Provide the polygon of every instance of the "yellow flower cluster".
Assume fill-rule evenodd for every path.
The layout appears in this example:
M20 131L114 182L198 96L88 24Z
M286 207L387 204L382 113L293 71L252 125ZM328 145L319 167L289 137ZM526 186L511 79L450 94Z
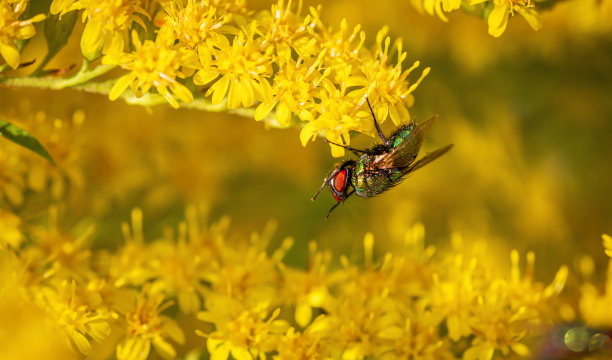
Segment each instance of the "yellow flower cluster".
M19 66L21 57L16 41L32 38L35 34L35 29L33 23L42 21L47 17L43 14L38 14L28 19L21 19L28 5L28 0L0 0L0 55L11 68L15 69Z
M505 31L510 16L516 12L522 16L534 30L538 31L541 27L538 13L535 9L534 3L530 0L428 0L412 0L413 5L418 9L426 12L431 15L436 15L445 22L449 21L445 14L463 7L472 12L482 12L488 23L488 30L489 34L495 37L501 36Z
M56 329L82 354L113 348L118 359L147 359L153 348L165 359L176 359L180 345L183 353L206 347L212 359L261 359L380 358L452 359L459 355L466 359L491 359L495 353L529 355L529 349L524 342L558 319L559 294L565 285L567 267L561 268L549 286L534 280L534 254L528 253L525 275L521 277L518 252L512 251L510 272L501 271L487 255L483 244L477 242L473 248L465 246L456 234L453 238L454 248L438 255L435 248L424 244L424 226L417 224L408 230L402 247L377 259L374 255L374 236L368 232L363 241L364 261L354 265L343 255L338 265L328 251L318 250L314 242L310 244L307 268L301 269L285 265L282 260L294 242L288 237L276 251L268 249L275 227L273 223L247 241L229 241L227 234L229 222L226 217L208 227L200 209L189 207L177 230L166 229L162 238L146 241L143 231L143 212L133 209L131 223L123 223L124 245L115 251L95 250L90 247L91 227L78 235L65 234L57 226L57 208L51 207L48 226L15 223L10 216L0 217L0 227L29 239L27 243L17 244L4 238L0 244L2 263L0 294L19 294L19 301L31 304L43 312L46 326ZM204 338L188 341L187 328L194 317L202 321L195 325L195 333Z
M118 66L128 72L114 82L109 95L111 101L121 96L129 86L138 98L154 89L177 109L180 101L190 103L198 92L210 97L213 105L225 104L227 108L252 108L256 120L263 120L274 110L277 124L285 128L300 121L306 123L300 135L303 146L320 132L331 142L348 144L350 130L375 135L375 130L365 106L366 98L373 104L378 120L383 123L390 115L395 125L410 118L407 108L413 105L414 99L412 93L429 70L425 69L413 83L407 77L419 65L418 61L405 70L402 64L408 56L399 40L392 44L385 27L378 34L374 45L369 49L365 44L365 32L358 26L351 28L344 19L337 30L324 24L320 17L320 9L310 8L307 15L301 15L302 5L281 0L269 9L250 16L242 1L161 0L158 7L139 0L115 0L106 2L82 0L53 0L51 14L62 14L79 9L86 24L81 40L81 49L86 58L93 59L102 54L102 64ZM334 156L344 155L344 149L334 146L331 151ZM130 44L124 44L124 38L131 38Z

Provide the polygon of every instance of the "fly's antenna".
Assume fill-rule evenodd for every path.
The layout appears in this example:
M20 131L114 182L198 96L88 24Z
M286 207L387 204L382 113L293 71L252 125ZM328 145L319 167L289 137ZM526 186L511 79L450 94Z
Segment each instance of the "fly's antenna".
M375 127L377 131L385 146L387 146L389 145L388 141L385 137L380 128L377 121L373 110L368 98L366 98L366 101L371 112L374 122Z
M314 202L316 198L320 193L328 184L332 178L332 177L335 173L335 170L330 176L325 179L323 184L321 187L311 199L311 201L313 201Z

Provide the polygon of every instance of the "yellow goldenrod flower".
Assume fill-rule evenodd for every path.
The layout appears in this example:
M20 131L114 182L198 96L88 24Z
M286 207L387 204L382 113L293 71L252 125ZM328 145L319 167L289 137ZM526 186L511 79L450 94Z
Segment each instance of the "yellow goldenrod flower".
M110 261L109 275L115 287L120 288L127 285L140 286L142 285L153 277L153 273L147 264L151 258L149 248L145 245L142 232L143 222L143 216L142 211L138 208L134 208L131 213L131 228L129 223L122 223L122 230L125 244Z
M81 50L86 58L92 60L98 57L100 52L107 53L111 49L122 51L124 46L123 37L128 33L134 22L138 24L144 29L146 29L142 16L146 18L150 18L149 14L142 8L140 0L108 0L104 1L90 0L53 0L50 9L51 14L58 14L62 15L73 10L83 10L82 16L83 21L87 20L86 25L81 38Z
M225 13L224 12L208 2L188 0L186 4L183 0L166 0L161 3L167 15L163 21L169 23L174 31L176 39L182 44L192 49L196 49L200 46L208 46L206 40L211 39L213 43L220 40L222 27L231 20L231 14Z
M49 222L47 226L40 226L32 228L32 233L36 240L36 247L27 248L27 252L34 256L39 256L46 261L49 261L51 269L55 272L59 272L58 276L65 278L82 278L87 272L91 255L89 247L89 239L94 231L93 225L77 237L61 232L58 227L58 211L57 207L53 206L49 210Z
M23 40L31 38L35 35L35 29L33 23L43 21L47 16L43 14L38 14L28 19L19 19L26 9L29 4L29 0L0 0L0 54L4 60L11 68L15 69L19 66L20 60L20 54L18 49L14 42L17 40Z
M331 354L326 346L333 333L334 329L328 318L324 315L320 315L302 332L297 331L292 327L288 329L286 333L282 335L276 348L277 354L272 358L275 360L291 360L295 359L312 360L331 358Z
M430 15L437 15L443 22L449 22L445 14L454 10L460 9L463 6L468 11L472 9L476 10L476 5L484 4L487 10L483 13L487 16L489 34L495 37L501 36L505 30L508 22L509 16L514 14L515 11L522 15L532 28L537 31L541 28L541 24L539 20L539 14L535 11L534 6L531 0L411 0L412 4L420 11L424 11Z
M116 355L119 360L143 360L148 358L152 344L158 353L165 359L172 359L176 357L176 351L172 345L165 338L169 338L179 344L183 344L185 340L184 333L174 319L168 317L160 314L163 310L172 305L170 301L164 302L165 298L161 293L151 293L150 288L146 287L140 293L136 302L130 311L125 314L126 330L126 336L117 346L116 351Z
M175 46L173 30L168 24L160 28L155 41L146 40L142 44L136 31L132 31L132 40L135 50L131 53L122 53L120 48L108 52L101 61L105 64L118 65L130 72L117 80L110 92L109 99L115 101L129 86L136 95L140 97L147 93L153 87L175 108L179 107L177 99L187 103L193 101L193 96L189 89L175 79L185 76L179 71L181 67L196 67L194 53Z
M437 15L443 22L448 22L448 19L444 13L444 12L448 12L447 13L460 8L462 1L460 0L411 0L412 4L419 10L423 10L430 15Z
M188 244L184 238L180 238L177 244L170 239L165 239L162 241L157 241L150 246L150 252L149 265L154 279L152 283L152 291L159 291L171 296L176 296L179 307L184 313L195 313L201 309L201 303L200 296L204 291L201 283L204 271L203 260L202 254Z
M87 336L98 342L102 342L110 333L110 326L108 317L104 314L94 310L90 309L76 293L76 283L73 279L69 286L69 281L63 281L58 292L50 288L43 288L35 290L34 294L39 304L55 321L55 325L62 329L70 340L81 353L85 355L89 354L91 350L91 343Z
M281 295L285 302L289 304L295 303L295 310L294 317L297 324L304 328L310 324L313 316L313 308L328 308L331 297L329 290L336 283L341 280L334 274L327 274L331 260L331 252L317 252L316 243L312 242L309 245L309 253L308 263L306 271L290 268L279 262L279 268L283 277L283 282L284 286Z
M286 331L288 324L284 321L277 319L281 309L276 309L268 317L267 305L263 304L251 310L243 310L236 313L237 307L231 305L231 300L214 302L220 307L213 306L208 310L197 314L200 320L214 323L216 330L207 335L207 347L212 359L226 360L231 353L233 358L240 360L266 359L266 354L275 349L280 339L280 334ZM233 309L233 312L223 311L224 308ZM219 316L220 314L233 315L230 317ZM201 335L205 335L201 331L197 331Z
M496 38L502 35L506 28L509 16L514 14L515 11L522 15L531 27L536 31L540 29L541 25L538 14L534 9L534 7L530 0L493 0L494 7L488 17L488 33ZM471 3L476 4L487 0L476 0Z
M202 68L194 76L194 84L205 85L219 76L222 76L206 91L206 96L212 95L212 104L218 104L227 96L227 104L230 109L240 106L250 107L255 99L255 95L262 92L261 87L267 85L265 78L272 74L272 54L273 47L265 46L260 38L255 38L255 23L251 23L233 39L232 44L224 37L218 37L209 41L209 48L200 47L199 52Z
M362 69L362 74L350 77L344 86L358 86L362 88L352 94L359 99L367 97L372 104L378 105L376 116L378 121L384 122L390 114L393 124L398 125L410 118L407 108L412 106L414 102L413 92L429 72L431 68L425 68L417 81L408 86L407 77L421 63L417 61L409 68L402 72L402 63L408 55L402 51L402 44L399 40L394 47L397 51L397 64L392 67L388 64L394 55L389 52L390 38L385 36L389 28L385 27L378 34L376 38L376 48L372 58L363 62ZM365 115L366 120L372 116L368 111ZM372 133L375 130L372 125Z

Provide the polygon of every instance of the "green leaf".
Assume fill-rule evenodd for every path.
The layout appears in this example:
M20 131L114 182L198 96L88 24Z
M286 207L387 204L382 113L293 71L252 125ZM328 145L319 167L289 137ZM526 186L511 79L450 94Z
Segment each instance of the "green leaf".
M8 122L0 119L0 135L11 141L28 149L43 157L48 160L51 164L55 166L55 162L50 155L46 150L31 134L15 125Z
M72 32L79 14L79 11L71 11L64 14L60 17L59 14L49 14L44 24L44 32L47 42L49 56L53 56L65 46Z
M47 18L44 23L44 32L47 43L48 50L46 55L35 73L36 75L40 75L44 66L65 46L72 32L79 14L79 11L71 11L60 16L59 14L48 14Z

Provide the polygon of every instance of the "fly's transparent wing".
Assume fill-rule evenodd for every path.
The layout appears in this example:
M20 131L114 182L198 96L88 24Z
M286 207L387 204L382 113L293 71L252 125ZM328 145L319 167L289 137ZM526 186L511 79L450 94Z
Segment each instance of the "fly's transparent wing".
M382 169L403 168L408 166L413 163L417 156L425 138L431 129L437 117L437 115L422 123L417 125L407 137L395 148L391 151L377 157L374 161L374 167Z
M409 173L413 172L422 167L433 161L443 155L453 147L453 143L444 147L438 149L426 155L410 166L409 166L403 171L405 175Z

